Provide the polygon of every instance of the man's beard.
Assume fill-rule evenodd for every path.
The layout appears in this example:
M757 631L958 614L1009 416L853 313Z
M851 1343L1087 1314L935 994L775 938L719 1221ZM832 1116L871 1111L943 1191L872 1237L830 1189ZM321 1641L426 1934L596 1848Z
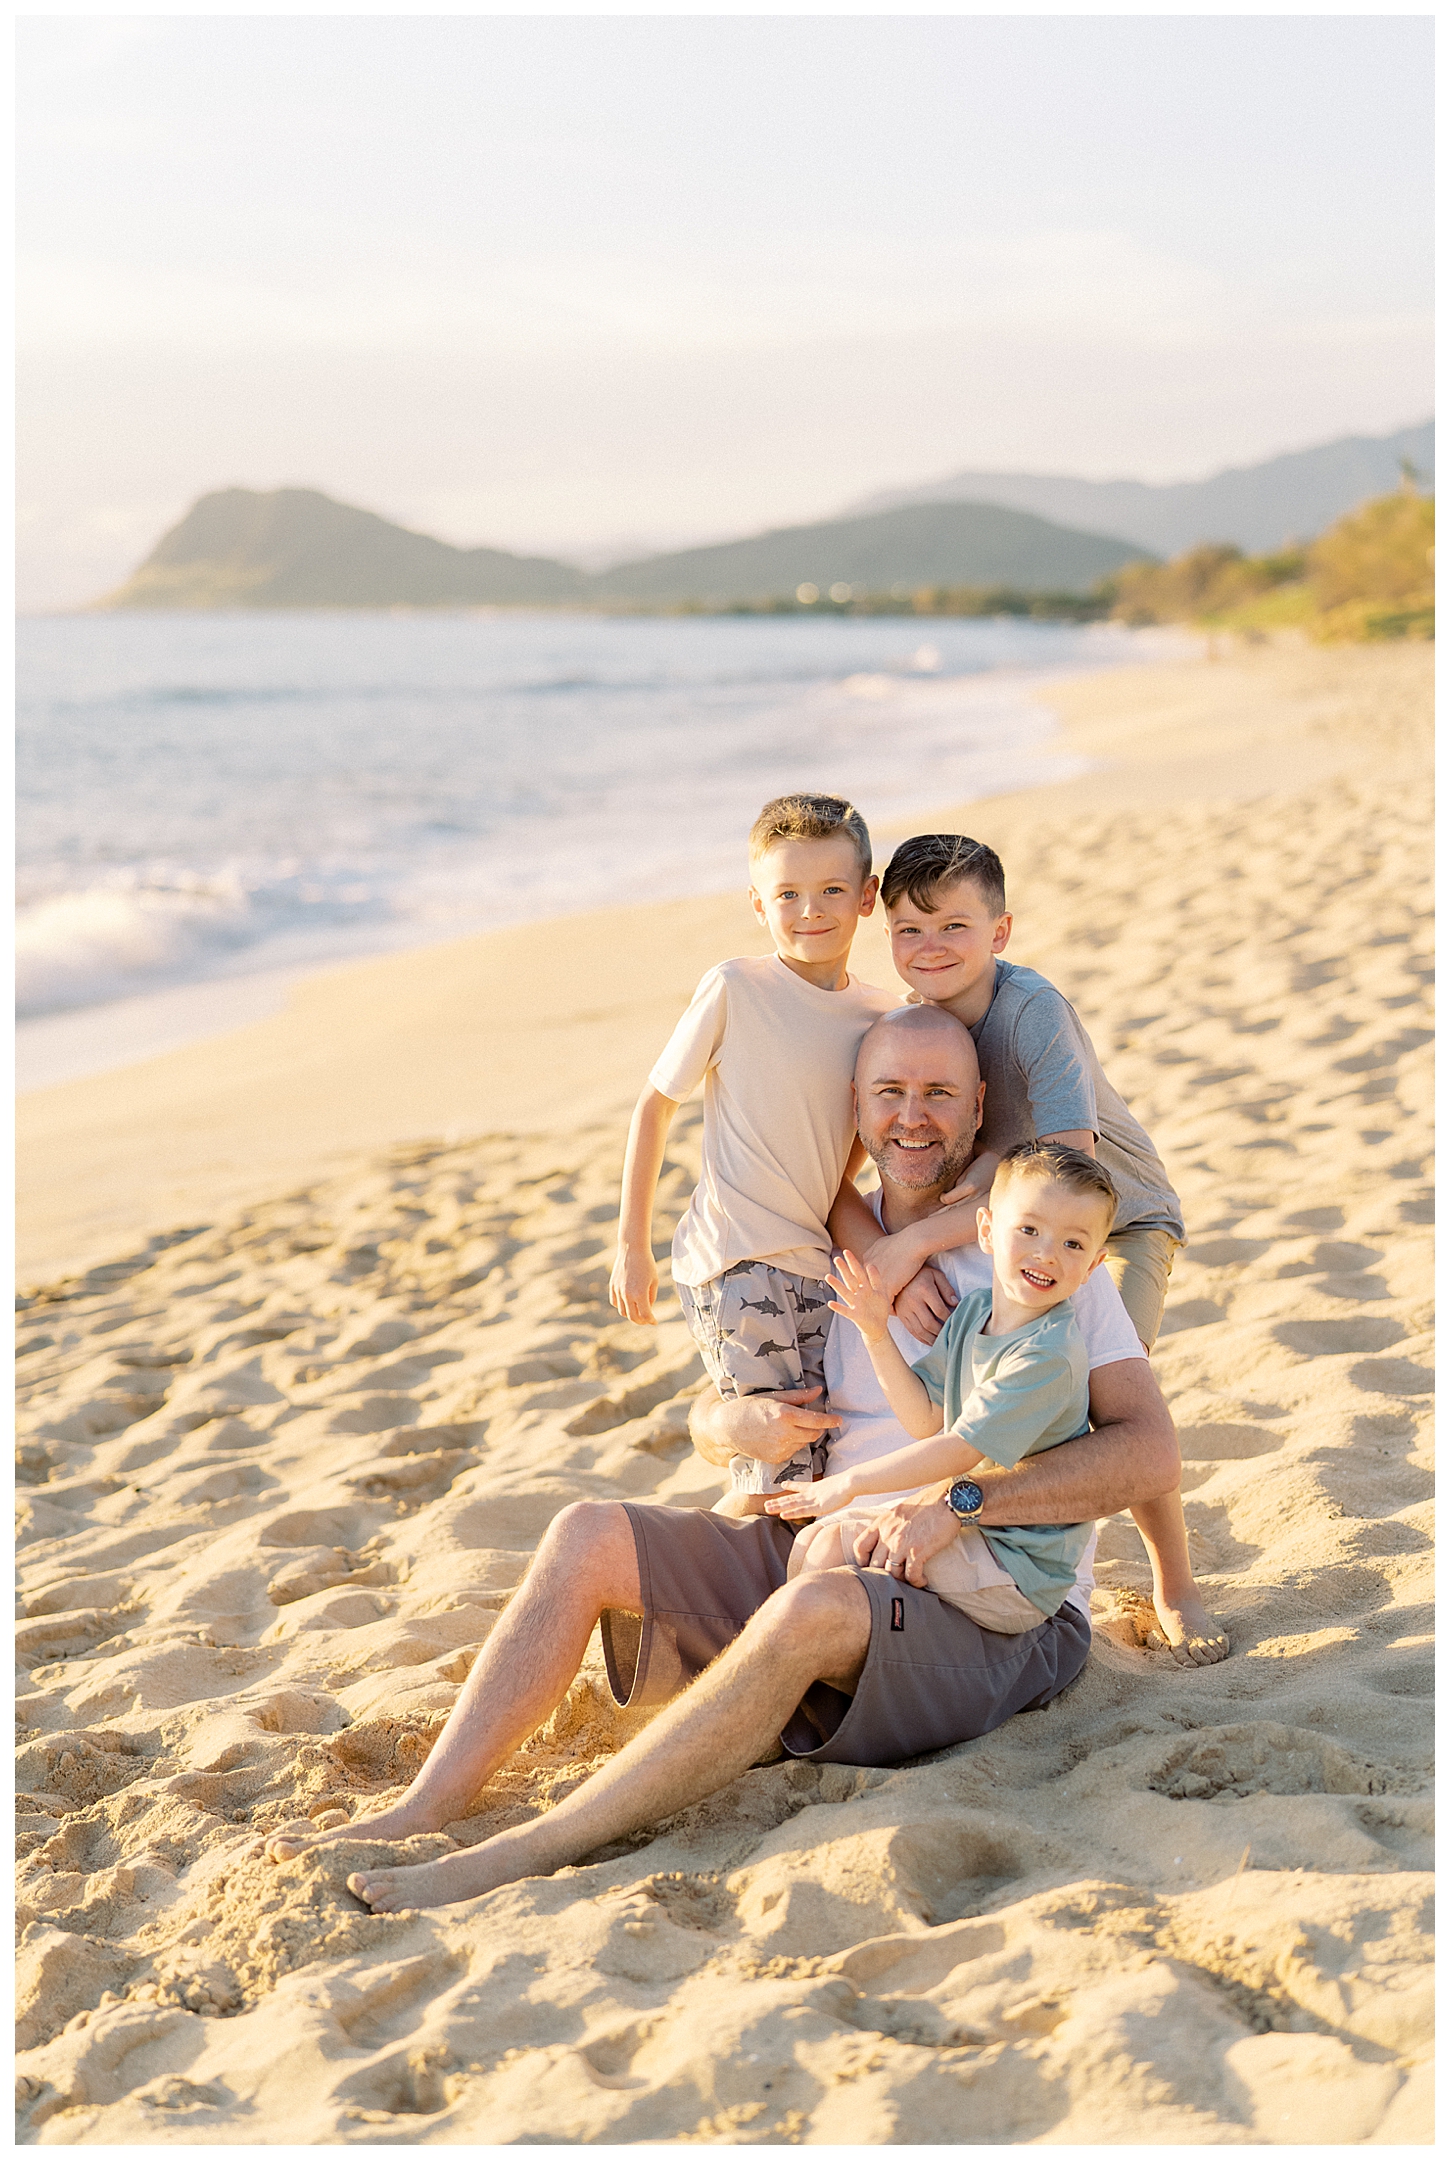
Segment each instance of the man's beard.
M934 1159L937 1165L928 1173L925 1168L919 1180L913 1181L896 1173L908 1163L910 1158L890 1149L890 1136L880 1144L880 1153L867 1148L883 1182L914 1194L939 1190L943 1192L950 1190L959 1182L971 1159L976 1136L974 1131L957 1140L943 1143L944 1151L940 1157L931 1158L926 1150L922 1150L923 1164Z

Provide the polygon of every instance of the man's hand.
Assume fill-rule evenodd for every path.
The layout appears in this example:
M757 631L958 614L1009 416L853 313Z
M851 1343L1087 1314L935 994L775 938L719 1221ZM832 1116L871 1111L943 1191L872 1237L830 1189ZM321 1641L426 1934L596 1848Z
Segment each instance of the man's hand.
M959 1300L957 1294L945 1275L928 1262L898 1295L894 1307L894 1316L904 1324L913 1337L924 1343L934 1343L942 1327Z
M969 1202L986 1204L1000 1159L998 1155L989 1151L976 1155L958 1184L940 1198L939 1205L944 1207Z
M852 1547L858 1564L883 1569L919 1588L926 1587L925 1563L936 1554L949 1548L959 1535L960 1525L942 1498L918 1496L894 1504L856 1534Z
M654 1307L659 1281L659 1271L651 1251L647 1247L642 1250L619 1248L611 1274L609 1289L609 1301L619 1314L639 1325L657 1325Z
M830 1303L830 1310L851 1320L869 1345L885 1337L891 1315L891 1299L884 1287L879 1270L870 1262L863 1263L852 1252L844 1251L837 1264L839 1273L827 1276L827 1282L837 1295Z
M838 1414L809 1407L824 1391L818 1386L806 1389L786 1390L725 1400L709 1388L693 1402L690 1417L691 1436L698 1452L714 1467L725 1468L733 1455L743 1455L775 1467L793 1457L842 1422Z
M764 1511L788 1521L810 1520L833 1512L847 1504L853 1498L852 1483L849 1473L840 1473L817 1481L786 1485L765 1500Z

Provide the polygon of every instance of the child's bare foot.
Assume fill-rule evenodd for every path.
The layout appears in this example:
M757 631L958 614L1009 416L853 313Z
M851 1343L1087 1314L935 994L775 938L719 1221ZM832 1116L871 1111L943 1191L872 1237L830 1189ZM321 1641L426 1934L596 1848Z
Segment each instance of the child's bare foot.
M303 1851L345 1839L400 1840L443 1827L434 1809L425 1809L406 1795L379 1814L354 1818L321 1831L303 1827L301 1823L285 1825L264 1840L262 1851L273 1864L289 1860Z
M1137 1590L1118 1588L1108 1592L1106 1607L1096 1616L1096 1622L1111 1639L1129 1648L1164 1648L1182 1665L1209 1665L1220 1661L1230 1653L1227 1634L1194 1594L1171 1600L1161 1591L1151 1601Z
M729 1517L740 1518L765 1514L766 1495L762 1493L732 1490L723 1495L713 1506L712 1511Z
M347 1888L375 1913L396 1913L448 1904L475 1897L518 1878L528 1869L509 1864L506 1840L494 1838L480 1845L418 1865L370 1869L347 1876Z
M1230 1654L1229 1636L1220 1622L1210 1614L1197 1594L1170 1599L1166 1592L1157 1592L1152 1603L1158 1624L1156 1634L1148 1638L1167 1648L1179 1664L1203 1666L1220 1662Z

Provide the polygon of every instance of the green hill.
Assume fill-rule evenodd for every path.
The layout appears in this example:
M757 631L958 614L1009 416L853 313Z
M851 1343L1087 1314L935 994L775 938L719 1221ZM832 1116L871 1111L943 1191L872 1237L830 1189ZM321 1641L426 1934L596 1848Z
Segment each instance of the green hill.
M508 604L716 605L793 596L801 584L876 592L922 587L1011 587L1023 592L1083 592L1146 552L1129 542L1065 528L1030 514L984 504L928 504L771 532L735 542L651 558L592 575L562 562L484 548L460 549L307 489L263 493L231 489L202 497L121 588L99 604L119 609Z
M591 583L584 573L563 563L485 548L460 549L305 488L262 493L236 488L204 496L160 542L123 587L100 603L109 608L203 609L240 607L438 605L581 600Z
M661 556L602 572L594 581L601 597L667 603L691 600L717 602L791 595L800 584L812 584L825 594L835 584L877 593L898 586L1004 586L1026 591L1083 591L1146 552L1132 543L1059 526L1033 515L991 504L919 504L870 515L777 530L731 543Z

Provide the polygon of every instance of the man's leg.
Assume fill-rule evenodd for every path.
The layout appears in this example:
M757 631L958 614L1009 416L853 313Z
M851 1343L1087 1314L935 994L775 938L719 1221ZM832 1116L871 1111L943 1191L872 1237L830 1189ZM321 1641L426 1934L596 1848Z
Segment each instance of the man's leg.
M372 1838L405 1838L460 1818L498 1765L534 1731L564 1697L579 1668L596 1622L606 1608L640 1612L642 1604L634 1533L624 1506L611 1502L581 1502L564 1509L549 1525L519 1590L502 1613L477 1658L434 1747L405 1794L381 1813L322 1834L275 1833L266 1843L267 1856L279 1862L312 1845L365 1834Z
M370 1870L348 1877L348 1888L378 1912L402 1911L470 1898L525 1876L547 1874L642 1826L655 1823L718 1790L753 1766L786 1724L813 1682L821 1680L846 1692L853 1690L871 1641L870 1600L854 1569L805 1576L773 1593L726 1651L602 1769L546 1814L468 1849L418 1867Z

